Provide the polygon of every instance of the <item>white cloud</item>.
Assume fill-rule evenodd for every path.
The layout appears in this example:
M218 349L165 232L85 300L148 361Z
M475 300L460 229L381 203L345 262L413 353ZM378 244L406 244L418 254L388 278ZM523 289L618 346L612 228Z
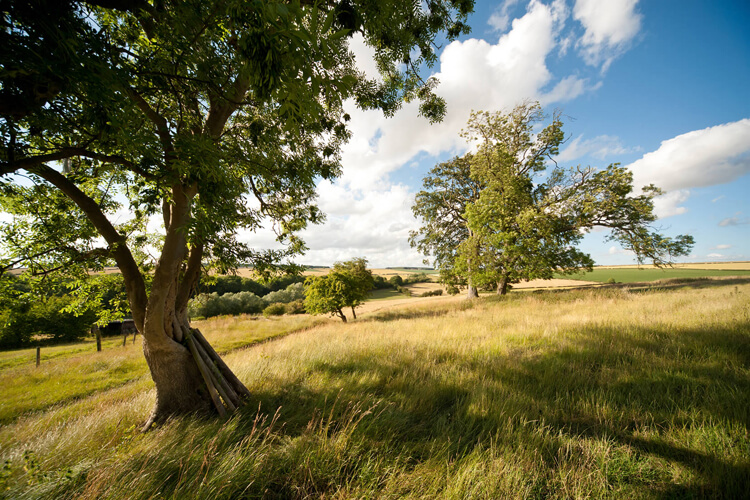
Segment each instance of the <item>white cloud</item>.
M608 250L608 255L612 256L615 255L634 255L634 252L630 250L623 249L616 246L611 246Z
M589 139L583 140L583 135L579 135L567 145L565 149L561 151L557 158L557 162L568 162L588 155L599 160L603 160L611 156L631 152L624 147L618 137L603 135Z
M625 51L640 30L641 24L641 16L636 10L637 0L576 0L573 10L573 17L581 23L585 31L578 44L582 56L587 64L594 66L602 65L602 70L606 71L614 59Z
M750 217L739 217L735 216L735 217L726 218L720 221L718 225L721 227L734 226L742 225L746 225L750 224Z
M507 30L510 22L510 12L521 0L505 0L491 15L487 22L494 30L503 32Z
M664 218L676 215L684 214L688 211L686 207L679 205L686 202L690 195L690 191L686 190L676 190L674 191L670 191L654 199L654 212L658 218Z
M707 257L712 258L723 258L724 256L723 254L715 253L714 253L707 254Z
M338 260L345 260L355 257L367 257L371 266L378 267L393 265L421 265L422 257L408 245L409 230L416 229L417 221L412 217L410 208L413 201L413 193L404 185L392 185L386 189L364 190L349 189L339 183L321 187L319 204L328 214L328 219L323 225L311 227L301 234L310 249L300 261L315 264L329 264ZM349 203L349 208L343 208Z
M728 249L732 247L732 245L726 244L719 244L712 248L719 250L723 250Z
M418 114L418 103L408 104L392 118L386 119L379 111L360 111L350 105L352 140L343 151L342 162L344 166L343 183L355 189L364 189L374 186L385 188L384 181L389 173L401 167L422 150L432 156L445 152L459 152L467 147L458 134L465 125L471 110L497 110L508 109L526 99L540 99L546 104L570 100L593 88L586 80L570 75L556 80L546 65L546 59L558 47L560 31L569 15L563 1L557 0L550 5L532 0L524 16L513 21L511 30L500 37L495 45L479 39L451 42L440 55L440 71L434 75L441 81L437 91L447 102L448 114L442 123L431 125ZM358 54L363 50L357 45L352 50Z
M653 183L663 189L669 190L693 188L728 183L750 172L750 118L687 133L662 142L658 150L647 154L628 166L634 174L634 180L636 187Z

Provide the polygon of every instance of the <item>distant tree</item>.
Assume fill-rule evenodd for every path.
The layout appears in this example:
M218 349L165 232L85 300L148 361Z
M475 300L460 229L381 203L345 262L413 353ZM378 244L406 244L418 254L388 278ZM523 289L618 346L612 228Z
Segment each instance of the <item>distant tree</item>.
M348 281L350 285L351 289L348 295L348 301L346 305L351 308L353 317L356 320L356 315L355 308L361 304L367 297L374 287L374 279L371 271L367 269L367 260L364 258L355 258L344 262L336 262L333 267L334 271L342 273L348 276Z
M564 138L559 114L555 114L550 124L535 133L536 128L545 118L539 103L523 103L508 113L473 112L463 136L478 144L477 151L462 158L460 183L456 181L456 169L434 169L425 181L425 190L417 194L414 210L424 223L421 229L412 235L412 243L425 253L434 254L438 268L461 277L474 286L495 286L498 294L505 294L511 284L530 279L551 279L555 273L570 273L593 267L593 259L576 248L585 233L598 226L611 229L608 239L617 241L625 248L634 252L639 262L647 259L657 266L669 265L674 257L687 254L693 243L692 236L682 235L672 239L653 232L650 226L656 219L653 210L653 198L662 192L652 185L642 188L641 194L634 194L632 173L615 163L604 170L577 167L568 171L556 165L548 172ZM452 247L440 241L443 235Z
M324 276L311 276L306 279L305 286L305 297L304 306L307 313L316 315L319 314L329 314L337 316L344 322L348 322L343 310L351 301L351 292L353 288L349 276L340 272L332 271Z
M417 193L412 210L415 216L422 220L423 226L417 231L412 231L410 235L410 244L425 255L430 255L434 258L433 266L440 271L440 280L451 289L461 286L467 286L469 299L477 296L477 288L471 281L471 273L456 272L457 250L462 243L470 240L473 235L466 216L466 208L477 200L484 185L471 177L471 167L472 155L467 153L464 157L457 157L434 166L423 180L423 190ZM471 261L466 264L471 268Z

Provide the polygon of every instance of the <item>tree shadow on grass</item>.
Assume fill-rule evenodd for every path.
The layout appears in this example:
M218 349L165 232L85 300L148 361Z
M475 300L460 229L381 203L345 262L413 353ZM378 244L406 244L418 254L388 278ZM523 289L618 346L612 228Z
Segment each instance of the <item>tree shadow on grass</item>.
M614 443L617 453L634 453L627 465L618 468L616 460L601 465L611 488L643 488L653 498L741 498L750 492L750 462L747 457L750 399L750 379L746 375L750 360L750 325L746 322L731 328L717 325L709 330L668 331L658 327L621 332L595 326L578 330L575 344L528 352L521 348L506 356L481 352L458 354L447 345L444 351L425 350L423 363L414 363L421 353L402 355L393 352L386 358L367 352L335 362L319 362L311 367L305 377L324 377L327 389L311 390L303 377L292 383L282 383L272 392L253 394L265 410L279 408L285 436L301 436L316 416L328 412L332 420L341 419L352 407L375 408L378 416L356 431L366 440L401 450L417 463L428 458L436 446L458 460L470 454L480 443L505 442L510 446L537 446L550 472L559 466L559 455L571 438ZM691 470L695 478L688 484L678 484L664 472L672 466L656 470L651 457ZM551 472L539 491L553 491ZM493 402L494 407L480 409L482 399ZM734 443L726 433L729 428L737 429Z

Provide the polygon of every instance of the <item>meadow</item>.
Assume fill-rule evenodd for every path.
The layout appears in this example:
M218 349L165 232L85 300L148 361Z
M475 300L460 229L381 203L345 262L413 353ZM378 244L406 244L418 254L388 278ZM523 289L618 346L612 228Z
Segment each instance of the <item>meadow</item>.
M587 498L744 498L750 489L750 279L731 280L685 279L652 287L601 287L578 290L528 292L471 301L426 301L365 315L346 324L336 320L284 317L265 321L226 317L200 323L200 328L226 353L225 359L254 395L248 403L229 419L190 417L176 419L144 434L136 429L147 417L154 395L147 374L128 382L7 416L0 431L0 496L11 498ZM74 353L48 362L72 365L54 375L59 385L79 386L76 364L99 355ZM35 391L30 367L1 368L0 375L16 371L16 377L2 382Z

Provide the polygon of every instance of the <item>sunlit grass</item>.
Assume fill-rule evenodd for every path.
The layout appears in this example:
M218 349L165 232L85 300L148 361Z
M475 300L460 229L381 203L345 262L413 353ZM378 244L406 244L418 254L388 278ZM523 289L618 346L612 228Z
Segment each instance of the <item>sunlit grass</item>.
M181 418L144 435L137 433L154 397L142 381L19 419L0 430L0 460L11 460L6 480L11 498L595 498L743 498L750 489L750 442L747 411L750 401L750 284L730 285L707 281L686 288L634 292L615 288L567 292L515 294L505 299L435 303L373 314L346 324L333 321L224 357L253 393L252 402L228 421Z
M25 359L29 356L33 356L31 363L0 369L0 424L5 424L26 413L41 410L60 403L87 396L125 384L144 377L148 378L148 369L142 352L141 336L134 345L130 336L124 346L121 337L103 342L103 352L96 352L95 343L90 342L42 349L42 361L39 367L35 367L35 350L13 351L17 359ZM269 319L249 316L236 316L194 322L194 326L200 328L218 352L223 353L275 337L309 328L326 320L307 316L287 316Z

